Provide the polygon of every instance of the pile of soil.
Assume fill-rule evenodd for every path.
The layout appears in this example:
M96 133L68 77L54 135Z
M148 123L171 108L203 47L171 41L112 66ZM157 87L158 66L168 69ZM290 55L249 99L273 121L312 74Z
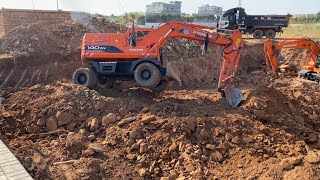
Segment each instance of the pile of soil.
M218 46L214 45L210 45L208 51L206 55L202 55L203 44L193 41L175 39L167 42L165 48L164 47L165 62L172 62L176 66L180 73L183 84L182 88L203 87L207 87L211 88L216 87L218 82L222 61L222 53L223 47ZM252 81L258 80L257 79L247 75L253 72L258 75L267 68L263 65L265 61L264 58L263 46L263 42L259 41L251 40L246 40L244 46L241 50L241 55L238 68L237 76L241 77L239 83L239 84L243 84L248 85L248 84L252 85ZM254 82L255 85L259 82Z
M71 20L56 24L54 23L49 24L45 21L39 21L31 24L19 26L13 29L0 39L0 54L11 54L15 56L24 55L61 55L68 56L69 54L78 53L80 52L81 41L85 33L101 33L106 32L111 33L115 33L120 30L120 26L114 23L108 22L106 19L93 17L85 21L86 20Z
M319 92L320 85L295 79L279 80L270 86L265 86L245 91L246 100L240 108L230 108L218 92L199 90L166 91L160 94L137 88L93 91L77 85L66 83L59 83L47 85L38 85L17 90L8 89L1 92L1 110L0 118L1 134L18 156L30 173L37 179L100 179L104 177L115 179L125 178L136 179L186 179L190 178L195 179L248 179L261 178L282 179L301 178L314 179L320 176L320 151Z
M102 32L115 33L120 30L120 26L116 24L108 22L106 19L93 17L89 20L72 20L56 24L49 24L46 22L41 21L30 24L17 27L0 39L0 54L4 54L3 58L0 58L0 88L11 87L16 88L34 85L40 83L45 84L57 81L70 81L73 73L76 69L82 66L82 63L80 59L80 49L82 38L85 33L96 32Z
M307 50L303 49L285 49L287 48L280 50L276 53L278 53L278 61L280 76L283 77L288 77L297 76L297 72L305 68L303 67L308 64L309 61L312 61L310 54Z

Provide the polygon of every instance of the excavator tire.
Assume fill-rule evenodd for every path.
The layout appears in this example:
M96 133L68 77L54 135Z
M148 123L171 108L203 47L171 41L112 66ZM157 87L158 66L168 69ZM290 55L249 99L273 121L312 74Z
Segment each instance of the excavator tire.
M147 62L143 63L142 63L137 66L134 72L134 78L137 83L142 87L148 88L151 89L155 88L160 82L161 78L161 73L158 67L157 68L154 64Z
M73 75L73 82L77 84L79 84L85 87L87 87L91 89L95 89L97 85L98 79L95 73L92 69L88 68L80 68L76 70Z

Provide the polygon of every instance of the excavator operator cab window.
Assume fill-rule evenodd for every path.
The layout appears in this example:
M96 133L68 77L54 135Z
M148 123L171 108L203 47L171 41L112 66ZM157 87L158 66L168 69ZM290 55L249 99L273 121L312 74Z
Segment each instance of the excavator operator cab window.
M138 38L143 37L144 37L144 33L140 31L138 31L137 36Z
M140 41L144 38L145 34L144 32L140 31L138 31L137 34L137 41Z
M145 36L146 35L147 35L151 32L149 31L145 31L143 32Z

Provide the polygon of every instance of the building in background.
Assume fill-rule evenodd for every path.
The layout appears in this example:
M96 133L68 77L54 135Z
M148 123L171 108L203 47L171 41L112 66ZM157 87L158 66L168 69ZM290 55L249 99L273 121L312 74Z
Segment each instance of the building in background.
M221 16L223 12L223 8L221 7L215 6L213 5L211 6L207 4L205 5L204 5L198 8L198 12L197 14L193 14L193 16L199 16L203 17L214 16Z
M162 13L164 13L172 15L180 15L181 13L181 6L182 2L180 1L170 1L170 3L157 2L153 2L151 5L147 5L146 8L147 8L146 13L148 15L158 15Z

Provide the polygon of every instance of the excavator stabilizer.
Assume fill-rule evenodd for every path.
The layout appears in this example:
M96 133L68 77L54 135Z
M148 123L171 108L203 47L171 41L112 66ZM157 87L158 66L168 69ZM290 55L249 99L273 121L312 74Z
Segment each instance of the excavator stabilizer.
M243 99L243 95L240 89L236 88L235 88L231 85L229 85L225 87L224 91L226 98L226 99L228 103L231 107L235 107L234 108L239 106Z

